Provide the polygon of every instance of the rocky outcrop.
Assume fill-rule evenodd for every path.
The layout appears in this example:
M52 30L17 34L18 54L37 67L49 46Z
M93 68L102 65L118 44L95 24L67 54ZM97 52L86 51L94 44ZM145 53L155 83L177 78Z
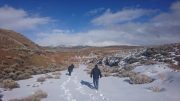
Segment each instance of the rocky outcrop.
M123 58L119 57L106 57L108 58L104 58L103 61L104 64L110 66L110 67L117 66L118 66L118 64L121 60Z

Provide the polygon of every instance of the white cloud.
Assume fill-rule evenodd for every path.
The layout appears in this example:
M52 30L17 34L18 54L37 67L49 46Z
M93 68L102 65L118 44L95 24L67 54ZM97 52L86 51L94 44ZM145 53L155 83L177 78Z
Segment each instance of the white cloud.
M120 40L118 41L113 39L117 39L118 38L120 34L117 34L117 32L113 30L107 30L104 29L100 30L92 30L87 32L83 32L71 34L67 33L67 31L56 32L52 31L50 32L37 34L39 35L39 38L35 41L38 43L43 46L51 46L66 45L71 46L82 45L99 46L100 46L117 45L121 43L122 44L128 44L130 43L125 43L124 40ZM125 33L121 33L122 37L124 34Z
M42 17L36 16L32 16L26 12L26 11L22 9L17 9L6 5L2 7L0 7L0 27L3 28L11 29L16 30L23 30L35 28L39 25L43 25L49 23L47 22L53 21L48 17Z
M49 32L39 34L39 36L36 41L38 43L45 46L49 45L53 46L64 45L82 45L99 46L120 45L147 45L158 44L171 43L180 42L180 10L180 2L175 2L171 6L170 5L169 12L160 12L156 15L155 15L146 22L136 22L132 21L132 20L140 18L142 16L146 15L155 10L135 9L136 10L128 9L122 10L115 13L111 11L107 11L99 17L92 20L93 23L99 25L103 25L101 26L108 25L104 27L101 27L101 29L94 29L83 32L75 33L70 31L64 30L59 29L61 30L56 29ZM126 22L121 24L117 24L117 23Z
M114 13L109 9L107 9L106 12L98 17L92 20L92 23L96 25L104 25L104 26L116 24L120 23L124 23L125 22L134 20L143 16L146 16L151 14L155 12L156 10L140 9L124 9L120 11Z

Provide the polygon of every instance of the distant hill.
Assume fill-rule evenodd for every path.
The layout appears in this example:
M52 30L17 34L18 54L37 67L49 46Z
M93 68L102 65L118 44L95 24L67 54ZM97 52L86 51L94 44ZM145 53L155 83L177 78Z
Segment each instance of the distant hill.
M0 29L0 48L21 48L19 47L23 48L38 49L39 47L39 46L31 41L30 40L19 33L15 32L11 30Z

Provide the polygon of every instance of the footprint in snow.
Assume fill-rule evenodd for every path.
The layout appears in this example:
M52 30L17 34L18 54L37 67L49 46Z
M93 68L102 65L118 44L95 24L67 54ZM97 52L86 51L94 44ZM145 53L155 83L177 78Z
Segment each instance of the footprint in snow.
M109 101L109 99L104 96L100 91L98 92L97 90L96 92L100 97L103 101Z

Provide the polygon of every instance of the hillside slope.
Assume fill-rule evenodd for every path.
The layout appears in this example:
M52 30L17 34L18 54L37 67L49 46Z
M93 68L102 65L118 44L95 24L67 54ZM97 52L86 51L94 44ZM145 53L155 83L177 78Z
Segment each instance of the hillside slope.
M40 47L34 43L19 33L15 32L11 30L0 29L0 48L21 48L19 47L24 48L37 49Z
M19 33L15 32L10 30L0 29L0 72L0 81L4 79L12 79L16 80L29 78L31 74L36 74L53 71L58 68L60 68L62 62L56 62L54 59L53 55L57 53L53 52L48 52L24 36Z

